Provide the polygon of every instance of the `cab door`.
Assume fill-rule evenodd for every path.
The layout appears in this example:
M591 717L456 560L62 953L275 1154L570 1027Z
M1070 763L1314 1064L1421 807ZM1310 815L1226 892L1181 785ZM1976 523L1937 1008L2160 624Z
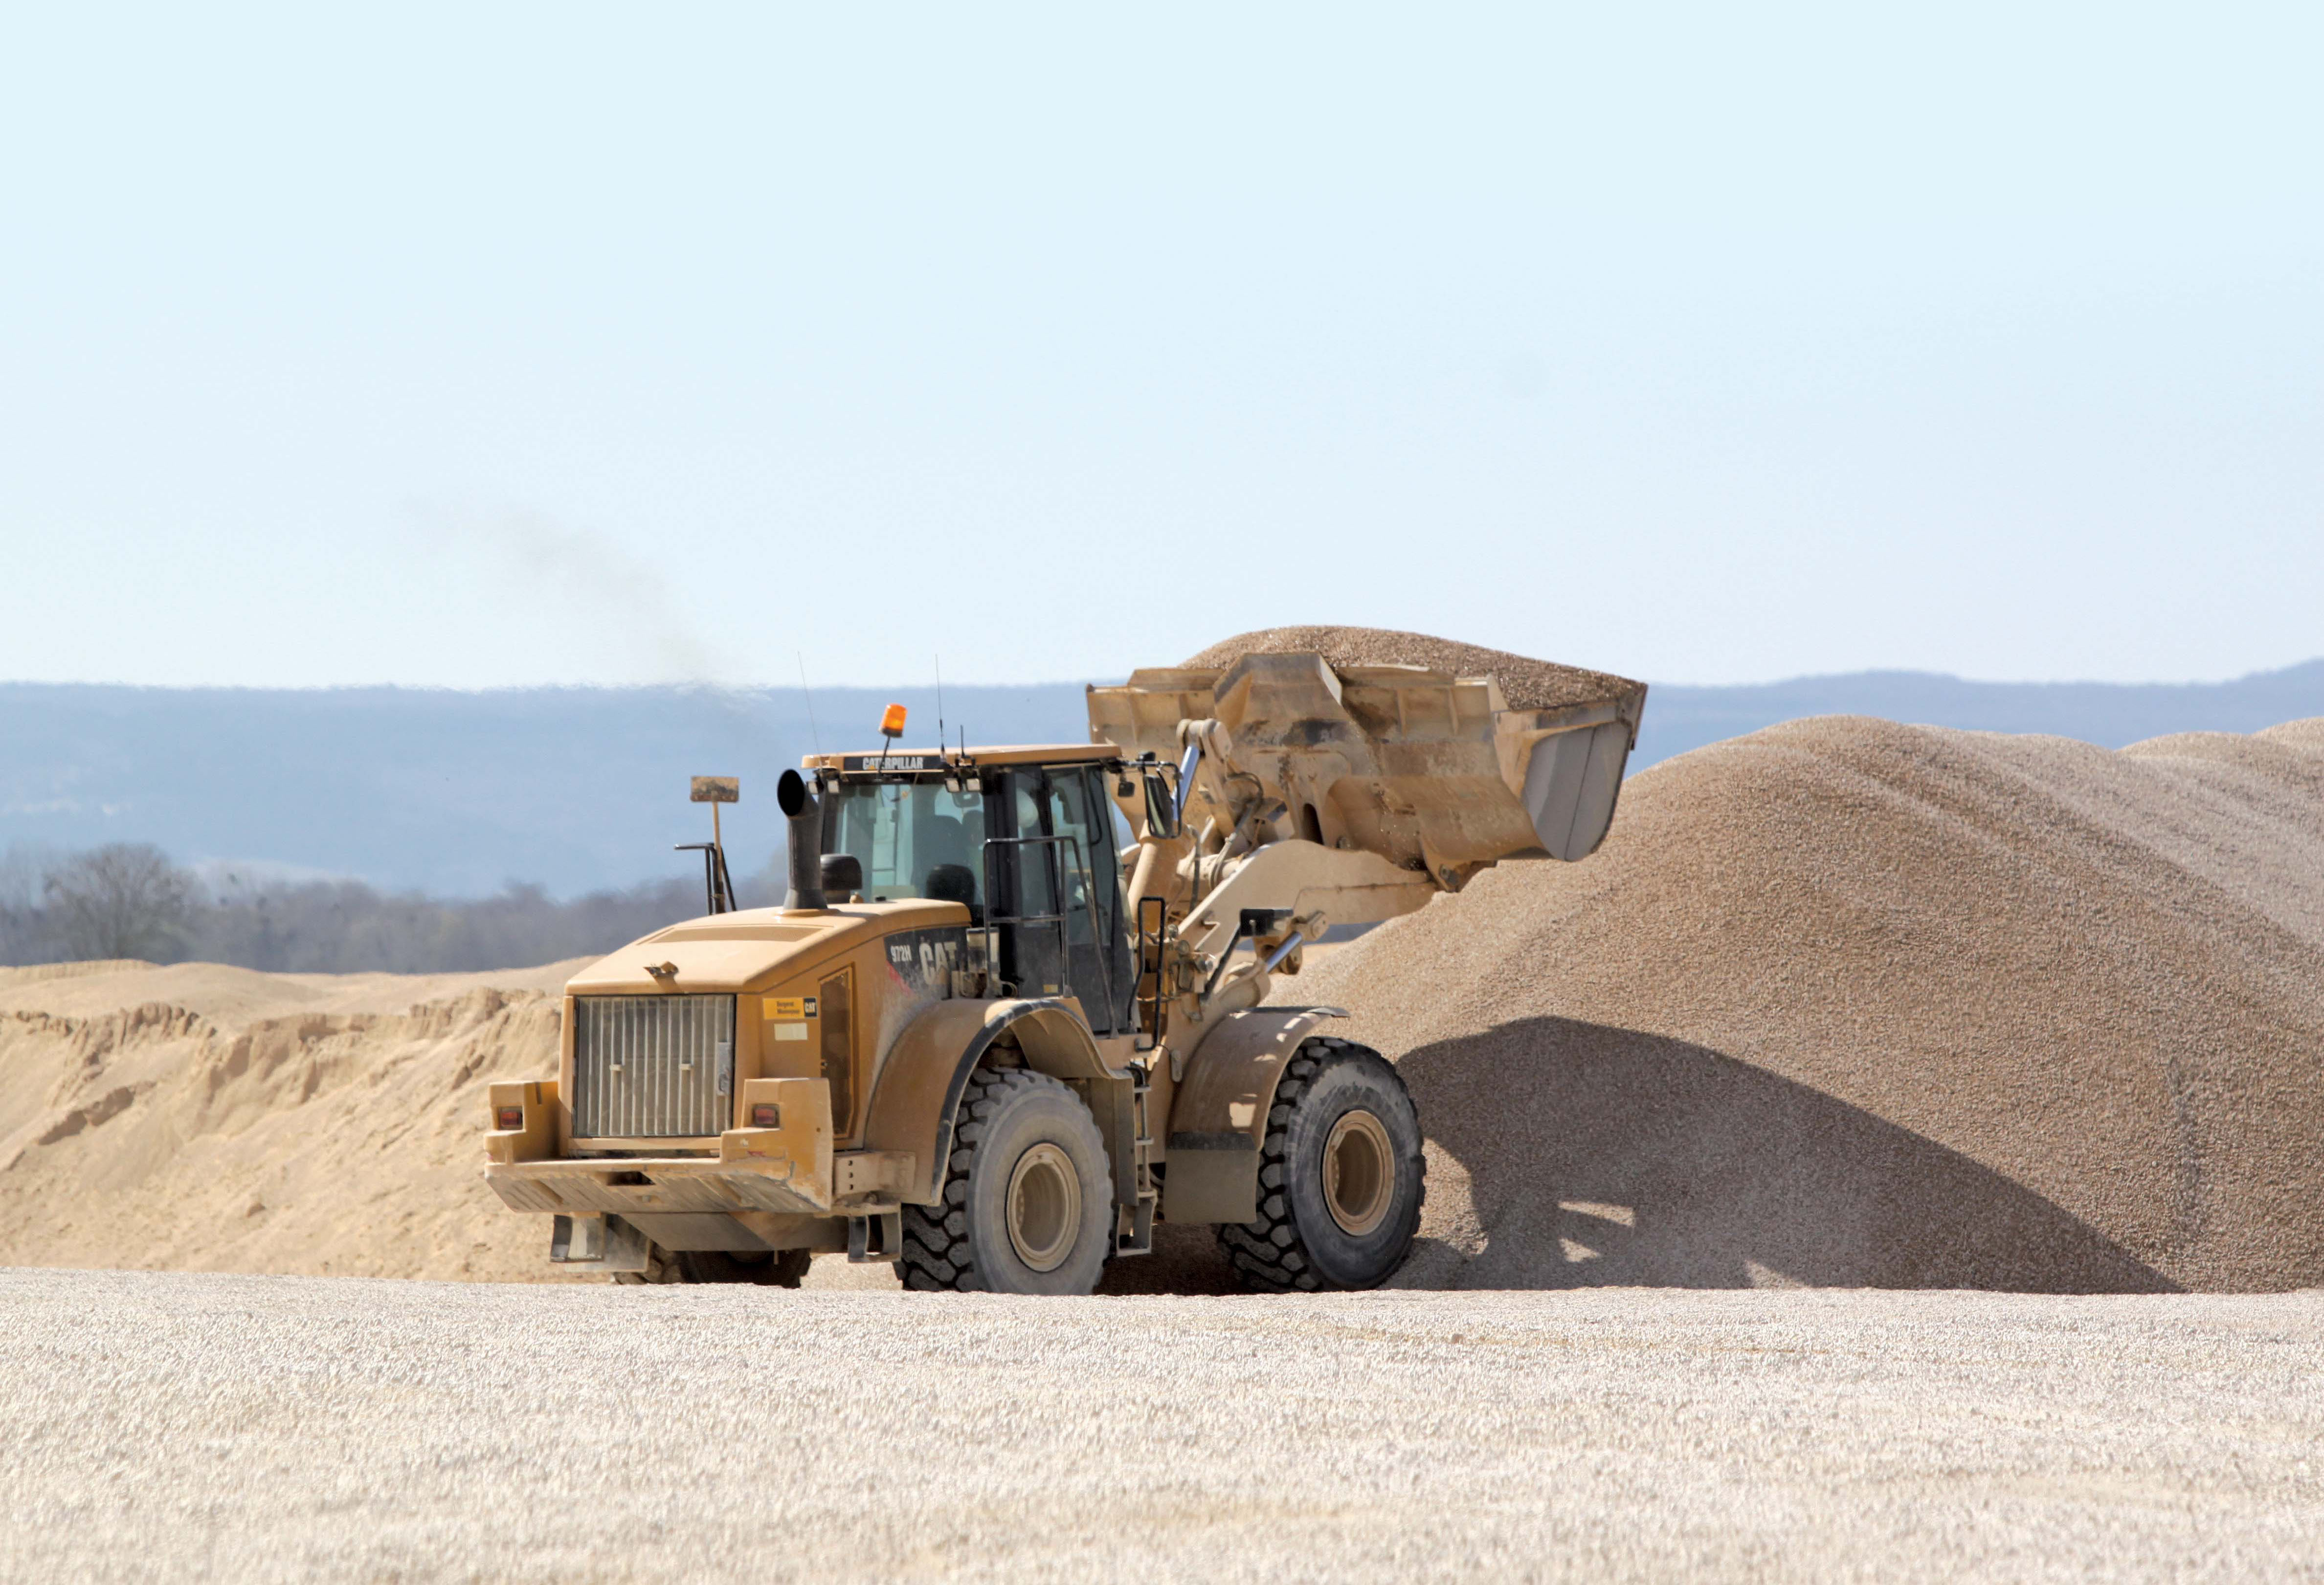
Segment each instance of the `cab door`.
M989 803L987 815L996 825L994 879L1001 976L1025 996L1071 995L1079 998L1093 1031L1103 1034L1128 1029L1131 987L1111 803L1103 798L1097 768L1082 766L1011 768L1002 774L1001 796Z

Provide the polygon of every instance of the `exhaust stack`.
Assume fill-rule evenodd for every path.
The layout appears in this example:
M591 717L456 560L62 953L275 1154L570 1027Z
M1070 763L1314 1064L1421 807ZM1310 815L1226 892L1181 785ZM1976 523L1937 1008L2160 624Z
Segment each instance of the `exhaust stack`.
M785 770L778 783L778 803L788 822L789 888L781 905L787 911L822 912L828 907L821 879L821 804L807 780L796 770Z

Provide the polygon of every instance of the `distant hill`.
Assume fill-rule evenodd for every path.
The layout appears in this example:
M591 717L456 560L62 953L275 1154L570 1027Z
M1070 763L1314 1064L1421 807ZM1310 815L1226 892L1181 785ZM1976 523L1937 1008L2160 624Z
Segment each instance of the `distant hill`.
M143 689L105 685L0 684L0 844L74 848L113 840L153 841L184 862L360 877L378 885L464 897L493 894L512 880L541 884L558 895L699 874L696 860L669 848L707 836L706 812L685 801L691 774L741 775L744 802L727 811L726 832L738 875L779 857L782 837L772 798L774 776L813 748L874 746L880 709L893 700L911 709L910 743L934 741L936 701L930 689L817 689L810 709L801 691L666 688L492 691ZM2248 730L2324 711L2324 660L2230 682L2196 685L1989 684L1924 673L1869 672L1744 687L1655 686L1633 769L1718 739L1803 715L1847 712L1961 728L2058 734L2112 746L2185 729ZM990 743L1082 740L1086 731L1081 683L945 690L946 736Z
M456 896L493 894L512 880L538 883L558 895L700 873L697 856L670 852L673 844L708 839L709 811L687 801L691 774L740 775L743 800L723 815L732 866L739 876L780 857L784 836L773 797L777 775L812 750L877 746L881 708L900 701L911 711L907 743L933 743L938 723L933 690L817 689L810 709L800 691L726 691L687 688L509 690L471 692L392 688L290 691L0 684L0 848L20 842L75 848L118 839L154 842L182 862L256 861L263 871L318 873ZM1082 684L945 690L947 732L990 743L1086 740Z
M1941 674L1904 672L1868 672L1744 686L1711 687L1656 684L1651 689L1632 770L1694 748L1788 719L1823 714L1863 714L1923 725L2068 737L2111 747L2186 730L2251 732L2291 719L2324 715L2324 659L2224 682L2194 684L1999 683L1969 681Z

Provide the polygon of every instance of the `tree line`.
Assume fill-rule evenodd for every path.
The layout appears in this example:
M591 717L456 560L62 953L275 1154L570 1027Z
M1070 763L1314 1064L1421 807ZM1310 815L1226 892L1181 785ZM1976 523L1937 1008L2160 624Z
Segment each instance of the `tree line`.
M115 959L217 962L275 972L454 972L519 968L608 952L654 930L705 912L704 885L698 876L556 900L537 885L512 882L496 896L469 900L386 892L354 880L240 881L226 877L215 886L149 844L117 843L70 854L11 852L0 866L0 965ZM737 901L744 908L779 901L780 885L772 873L737 877Z

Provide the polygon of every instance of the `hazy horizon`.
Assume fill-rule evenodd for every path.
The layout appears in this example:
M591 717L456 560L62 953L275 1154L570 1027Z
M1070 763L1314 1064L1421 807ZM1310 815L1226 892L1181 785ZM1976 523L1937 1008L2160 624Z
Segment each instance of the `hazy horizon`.
M783 836L768 795L779 771L810 751L872 747L886 703L908 706L908 746L933 742L938 705L931 686L749 690L678 685L491 690L149 689L105 683L0 683L0 852L83 848L115 840L154 841L181 863L290 880L334 876L462 898L493 895L510 881L539 884L561 898L684 876L688 858L670 845L702 839L703 811L684 798L692 774L740 774L744 798L724 825L738 876L773 863ZM1652 684L1632 768L1801 715L1850 713L1978 729L2058 734L2112 746L2181 730L2251 730L2324 712L2324 660L2219 684L1985 683L1921 672L1860 672L1757 685ZM998 687L961 684L945 690L946 737L982 743L1084 741L1087 723L1082 684L1072 681Z
M640 681L559 681L535 683L405 683L380 681L304 683L135 682L112 678L43 678L0 677L0 686L118 688L216 691L345 693L368 691L480 694L551 691L685 690L737 693L813 692L795 681L673 679ZM1876 678L1916 678L1994 688L2203 688L2272 677L2324 663L2324 649L2317 654L2283 664L2219 677L2051 678L1987 677L1911 667L1866 666L1844 671L1707 682L1684 679L1638 679L1655 689L1749 690ZM962 680L959 689L1044 689L1111 683L1120 679L1093 675L1046 677L986 681ZM841 681L823 685L833 693L928 689L934 698L932 679L906 683Z

